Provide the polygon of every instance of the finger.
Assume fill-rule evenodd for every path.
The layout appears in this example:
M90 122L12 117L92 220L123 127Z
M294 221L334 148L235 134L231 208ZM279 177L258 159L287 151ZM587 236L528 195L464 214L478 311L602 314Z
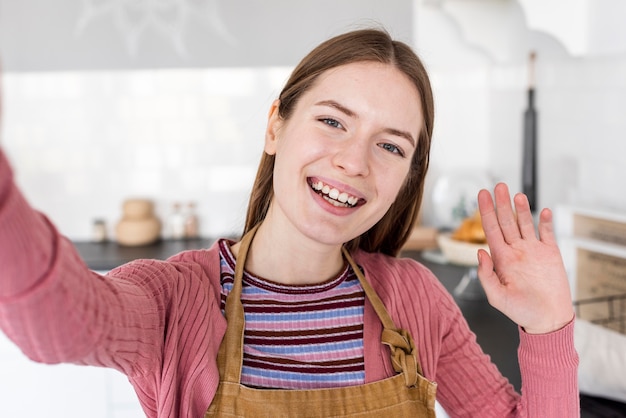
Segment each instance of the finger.
M538 227L539 235L540 240L546 244L551 244L556 245L556 240L554 232L554 228L552 210L545 208L540 212L539 223Z
M497 275L494 270L494 266L493 261L488 253L484 250L480 249L477 254L478 258L478 266L477 271L479 279L491 305L498 297L498 295L501 291L501 283Z
M529 202L526 195L519 193L514 196L514 201L517 217L517 221L518 225L522 238L527 239L536 238L536 235L533 217L530 208Z
M509 192L507 185L503 183L498 183L494 190L494 194L496 206L496 211L499 224L506 242L510 244L521 239L521 234L517 222L515 213L514 213Z
M481 220L487 241L490 247L493 246L500 246L505 243L500 226L499 225L495 208L490 192L484 189L479 191L478 198L479 211L481 216Z

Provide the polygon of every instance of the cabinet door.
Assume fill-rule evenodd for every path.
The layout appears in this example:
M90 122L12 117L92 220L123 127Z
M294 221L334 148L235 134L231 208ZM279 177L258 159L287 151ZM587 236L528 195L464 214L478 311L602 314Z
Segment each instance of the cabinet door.
M48 418L127 418L134 417L139 418L145 416L141 408L131 385L125 376L115 370L66 364L56 365L46 365L33 362L23 355L19 349L0 331L0 417L33 418L42 416L42 410Z

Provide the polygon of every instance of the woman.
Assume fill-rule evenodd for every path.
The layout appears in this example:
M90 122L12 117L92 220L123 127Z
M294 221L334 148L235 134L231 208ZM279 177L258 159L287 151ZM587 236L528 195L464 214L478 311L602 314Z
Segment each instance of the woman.
M50 363L69 362L117 368L128 376L148 417L250 416L432 416L435 396L451 416L489 417L522 416L570 417L578 415L577 356L573 346L573 313L567 279L553 234L550 210L541 212L537 239L528 202L522 194L511 199L505 184L496 185L493 198L485 189L479 193L478 202L491 254L480 251L478 272L490 302L520 325L519 359L522 376L521 397L481 351L454 301L427 269L415 261L395 257L410 232L421 201L433 126L433 101L426 71L410 48L379 30L358 30L325 41L302 60L269 112L263 155L249 205L244 237L238 242L220 240L208 250L182 252L166 261L139 260L117 268L104 278L88 270L70 243L40 214L31 209L13 183L7 159L0 154L0 327L33 360Z

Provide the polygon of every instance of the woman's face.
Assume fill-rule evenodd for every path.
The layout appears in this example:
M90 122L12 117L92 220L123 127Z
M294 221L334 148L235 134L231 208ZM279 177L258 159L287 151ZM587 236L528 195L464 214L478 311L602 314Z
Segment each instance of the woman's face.
M272 106L266 136L265 152L275 155L274 182L274 197L266 218L286 234L299 234L322 244L340 245L362 234L380 220L394 201L408 174L423 118L417 89L407 76L391 65L369 62L360 62L334 68L320 75L314 84L298 101L289 119L285 121L278 116L277 102Z

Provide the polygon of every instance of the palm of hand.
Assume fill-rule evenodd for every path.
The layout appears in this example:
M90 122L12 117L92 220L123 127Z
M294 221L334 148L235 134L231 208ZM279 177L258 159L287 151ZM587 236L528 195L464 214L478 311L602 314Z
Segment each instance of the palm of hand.
M561 256L554 236L551 211L544 209L541 213L538 227L539 235L536 234L532 216L526 197L520 193L514 197L515 213L512 208L508 190L505 184L498 184L494 191L495 205L488 191L484 190L479 193L479 207L491 255L484 251L479 251L479 261L478 274L490 304L505 314L529 333L545 333L557 330L571 321L573 313L569 284Z

